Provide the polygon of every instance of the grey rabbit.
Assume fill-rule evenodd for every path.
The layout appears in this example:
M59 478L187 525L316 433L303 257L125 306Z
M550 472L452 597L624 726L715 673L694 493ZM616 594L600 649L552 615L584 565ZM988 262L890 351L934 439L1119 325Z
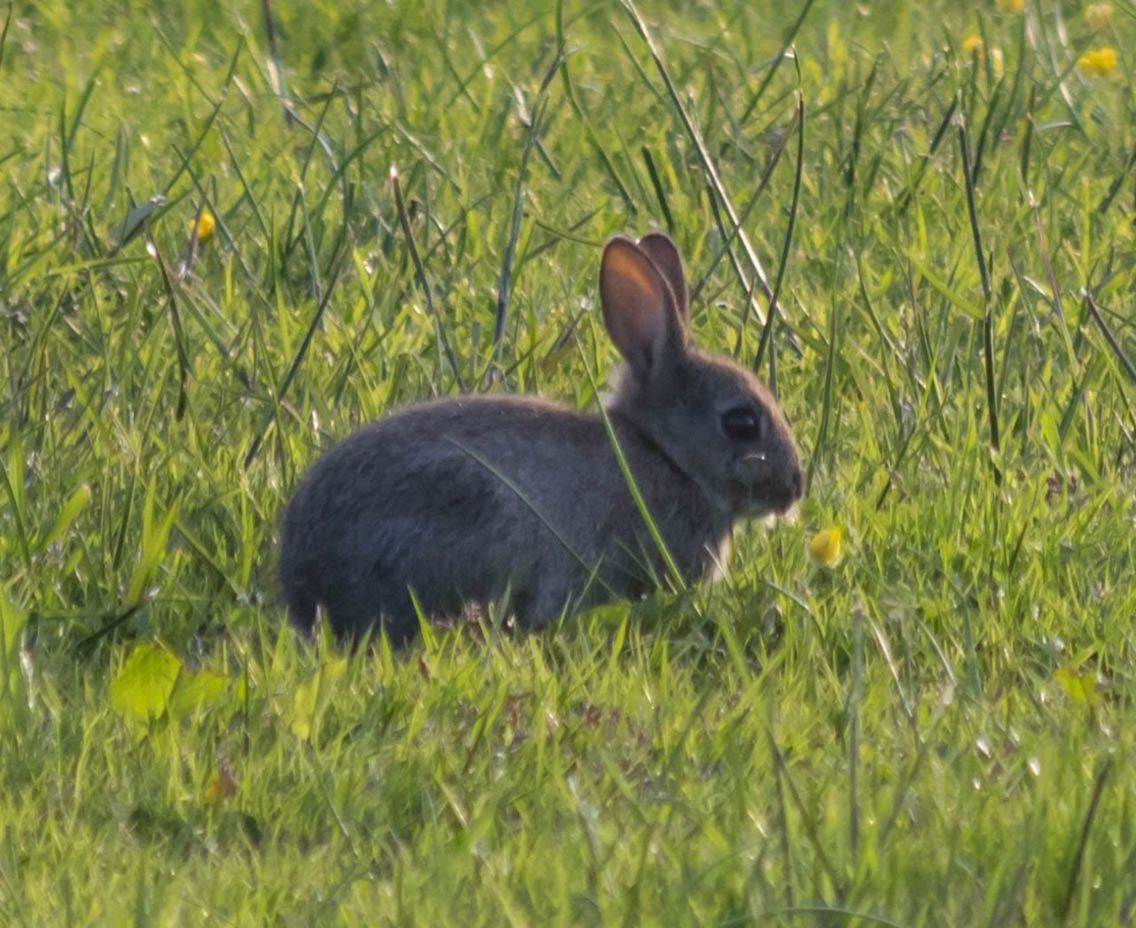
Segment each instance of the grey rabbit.
M667 575L667 568L620 468L604 420L534 396L482 395L419 403L361 428L324 455L300 482L283 518L279 581L293 626L310 634L321 605L337 637L353 640L381 628L395 646L417 634L419 613L431 619L460 616L464 606L504 602L521 627L534 628L603 601L642 596ZM689 342L687 288L679 251L668 236L652 232L637 242L614 236L604 247L599 278L604 323L625 363L606 413L635 483L678 572L686 582L717 576L725 566L733 524L739 519L786 513L803 495L803 477L795 441L776 400L752 374L730 360L703 352Z

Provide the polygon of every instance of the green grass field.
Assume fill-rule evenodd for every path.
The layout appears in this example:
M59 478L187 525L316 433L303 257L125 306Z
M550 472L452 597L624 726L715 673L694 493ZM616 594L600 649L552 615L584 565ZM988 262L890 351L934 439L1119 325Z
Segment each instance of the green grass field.
M3 925L1127 925L1136 913L1136 4L936 3L735 0L653 3L271 2L272 30L259 3L15 2L0 38L0 917ZM273 600L278 515L298 477L335 439L403 402L467 390L538 391L586 409L615 358L596 312L598 252L607 235L669 229L689 262L697 339L772 376L807 461L810 489L796 521L739 531L730 578L718 585L601 609L541 634L505 635L499 625L436 631L405 652L344 653L298 645ZM842 526L845 557L833 568L809 559L810 537ZM771 340L758 361L769 284L780 292ZM403 216L388 175L398 165Z

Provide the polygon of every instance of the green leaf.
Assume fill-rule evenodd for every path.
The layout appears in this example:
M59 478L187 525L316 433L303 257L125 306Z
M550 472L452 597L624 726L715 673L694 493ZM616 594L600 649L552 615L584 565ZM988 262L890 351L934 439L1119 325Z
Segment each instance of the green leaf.
M165 197L159 194L130 209L124 219L111 230L110 235L113 248L116 251L133 239L142 229L144 225L165 203Z
M26 623L26 614L9 599L4 589L0 585L0 723L7 723L24 717L29 709L24 676L21 672L19 650L21 635Z
M83 483L68 499L62 507L50 529L39 544L39 548L44 548L58 541L68 530L78 515L90 500L92 493L89 485Z
M15 660L17 642L26 622L26 614L9 599L4 589L0 585L0 661ZM6 669L0 663L0 670Z
M335 684L342 676L348 663L345 658L332 658L325 663L296 689L293 698L290 725L292 732L299 738L306 741L312 739L318 730L318 724L329 702Z
M161 646L149 643L143 643L134 648L110 687L111 706L116 712L133 721L149 722L162 716L167 709L181 669L181 662L177 657Z
M127 602L131 604L138 603L166 552L170 530L176 517L176 507L172 507L161 520L155 522L154 514L156 490L154 482L151 482L143 505L141 550L139 559L127 585Z
M182 672L178 678L167 707L171 718L180 719L190 715L196 710L208 708L221 701L231 681L227 676L209 670L202 670L195 672Z
M1055 673L1055 678L1068 697L1075 703L1079 704L1091 709L1096 707L1102 701L1096 685L1096 676L1095 672L1065 668L1060 668Z
M889 235L892 242L911 262L922 278L941 296L972 319L983 320L984 312L982 307L964 296L957 290L936 270L928 262L924 261L919 250L909 247L898 239Z
M308 740L310 735L314 716L319 683L319 675L318 670L297 687L293 694L290 718L290 730L301 740Z

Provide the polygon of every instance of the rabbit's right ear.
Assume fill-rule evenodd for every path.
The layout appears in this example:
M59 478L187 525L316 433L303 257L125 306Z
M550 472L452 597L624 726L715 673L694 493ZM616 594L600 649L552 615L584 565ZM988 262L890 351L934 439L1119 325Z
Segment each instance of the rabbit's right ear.
M651 232L639 239L638 246L651 259L668 283L675 298L675 305L681 321L685 326L689 319L687 286L681 257L677 247L669 236L662 232Z
M672 289L652 259L631 240L616 236L605 245L600 270L600 293L605 325L615 345L638 377L652 376L685 348L685 330L679 317Z

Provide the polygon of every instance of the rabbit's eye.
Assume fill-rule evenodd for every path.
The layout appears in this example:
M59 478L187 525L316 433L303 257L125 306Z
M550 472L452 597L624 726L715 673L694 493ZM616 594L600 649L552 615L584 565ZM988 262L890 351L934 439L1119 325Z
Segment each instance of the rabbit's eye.
M744 405L727 410L721 417L721 426L726 436L733 441L742 442L756 442L761 440L762 434L761 414L758 410Z

